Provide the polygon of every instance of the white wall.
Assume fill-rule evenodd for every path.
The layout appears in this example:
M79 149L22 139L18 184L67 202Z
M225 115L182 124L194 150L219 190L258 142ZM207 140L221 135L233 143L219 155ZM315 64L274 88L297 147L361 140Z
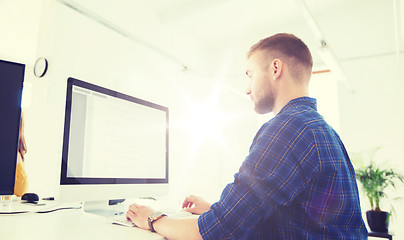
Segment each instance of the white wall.
M27 68L32 71L32 66L36 55L37 47L37 39L40 22L40 17L42 10L41 0L34 0L30 1L20 0L8 1L9 0L0 1L0 51L0 58L11 61L20 62L27 64Z
M198 75L192 71L182 72L182 67L165 57L119 34L63 5L56 1L44 0L36 18L38 27L34 42L28 41L36 51L8 51L11 58L20 56L22 62L26 62L31 68L36 58L41 56L48 58L49 66L47 74L41 79L32 77L32 71L28 72L27 76L32 84L31 103L29 107L24 108L26 119L26 135L28 147L27 164L31 191L44 196L52 196L58 184L61 158L66 84L67 77L73 77L160 104L170 108L170 171L172 191L179 198L189 194L203 195L212 201L217 199L224 185L232 180L232 176L246 155L256 127L255 123L256 119L250 101L237 95L220 85L211 84L212 80ZM198 46L192 46L189 55L202 56ZM17 32L25 30L16 24L12 31ZM25 19L27 24L33 17ZM201 57L200 62L207 61Z
M403 144L404 128L404 112L402 94L404 90L404 73L403 69L404 63L404 54L399 55L401 60L397 61L397 56L394 54L389 55L372 57L362 59L342 61L342 65L354 87L355 91L354 93L349 92L343 85L339 85L339 95L341 123L341 136L349 152L354 153L361 152L365 152L375 147L382 147L375 157L375 161L383 167L389 168L393 168L400 173L404 173L404 164L403 160L404 152ZM404 205L402 199L393 202L396 213L391 222L390 229L397 236L393 239L403 239L404 234L403 223ZM369 210L370 206L367 198L363 195L361 201L363 211ZM403 189L402 184L400 188L389 195L390 200L397 196L402 196ZM384 210L390 210L390 203L380 206Z
M34 78L33 71L33 66L35 62L37 49L37 42L40 23L40 17L42 10L41 0L31 0L33 1L20 0L8 1L0 1L0 59L25 64L25 73L24 86L25 92L23 98L23 106L27 106L30 105L30 98L32 87L32 82Z

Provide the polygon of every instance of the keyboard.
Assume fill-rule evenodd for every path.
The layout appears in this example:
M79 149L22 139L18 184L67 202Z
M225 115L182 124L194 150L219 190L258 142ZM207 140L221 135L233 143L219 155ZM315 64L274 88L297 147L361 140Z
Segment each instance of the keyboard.
M193 215L192 214L192 213L185 211L185 209L161 209L163 210L159 210L168 216L174 218L182 218Z
M134 227L136 226L132 221L127 219L125 213L122 213L122 214L111 217L112 223L115 224L116 224L129 227ZM168 209L162 209L164 210L159 210L164 213L168 216L174 218L184 218L188 216L190 216L193 214L188 212L183 209L178 210Z
M112 220L111 218L113 224L116 224L129 227L134 227L136 226L132 221L127 219L125 213L119 215L117 215L113 217L112 216Z

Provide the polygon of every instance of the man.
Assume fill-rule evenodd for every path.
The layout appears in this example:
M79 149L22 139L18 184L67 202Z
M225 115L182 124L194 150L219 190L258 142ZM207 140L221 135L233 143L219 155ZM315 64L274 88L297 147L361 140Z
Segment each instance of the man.
M344 146L338 135L316 111L316 100L308 97L308 86L312 68L312 58L309 49L300 39L290 34L277 34L260 41L251 48L248 54L247 74L251 81L247 93L254 103L255 111L260 114L273 112L275 117L263 125L253 140L249 153L235 177L234 182L226 186L219 201L211 205L198 197L192 196L186 199L183 205L190 212L201 214L198 219L182 219L178 220L162 217L152 223L153 228L159 233L167 238L202 239L367 239L367 232L362 218L354 170ZM152 209L134 204L130 208L126 216L141 228L150 229L146 219L152 213Z

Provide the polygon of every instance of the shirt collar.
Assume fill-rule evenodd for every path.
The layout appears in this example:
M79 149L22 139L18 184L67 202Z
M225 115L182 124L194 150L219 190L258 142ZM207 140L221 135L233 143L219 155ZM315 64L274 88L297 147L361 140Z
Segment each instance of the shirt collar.
M285 106L284 106L278 114L282 113L283 112L287 109L291 108L297 105L305 105L310 107L317 111L317 102L315 98L305 97L301 97L290 100Z

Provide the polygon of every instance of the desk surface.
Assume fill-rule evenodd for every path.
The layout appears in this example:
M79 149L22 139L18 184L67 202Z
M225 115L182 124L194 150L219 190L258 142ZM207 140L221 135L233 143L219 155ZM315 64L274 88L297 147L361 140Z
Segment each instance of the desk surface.
M131 239L160 240L165 238L160 235L134 227L127 227L113 224L105 218L85 213L80 209L68 209L47 213L26 213L10 215L0 215L0 233L1 239L14 240L28 239L32 240L41 239L70 239L121 239L119 240ZM12 203L15 205L19 203Z

